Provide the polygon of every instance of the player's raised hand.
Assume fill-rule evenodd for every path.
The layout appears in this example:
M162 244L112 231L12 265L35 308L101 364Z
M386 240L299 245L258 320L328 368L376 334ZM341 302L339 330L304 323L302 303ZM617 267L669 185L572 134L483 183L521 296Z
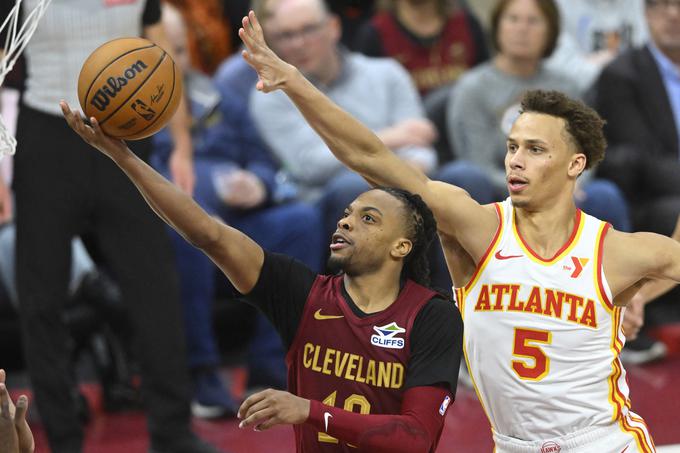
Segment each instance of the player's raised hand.
M63 114L69 126L87 143L101 151L103 153L112 158L116 157L116 155L126 151L127 147L124 141L113 138L104 133L99 124L94 117L90 119L90 125L85 124L81 115L77 112L73 112L65 101L61 100L60 105Z
M254 12L250 10L249 14L242 19L242 27L239 31L239 36L245 45L247 49L242 51L242 55L246 62L253 67L258 74L259 80L256 86L257 89L264 92L269 92L281 88L295 68L282 60L271 50L265 41L263 31L257 18Z
M238 412L238 417L242 420L238 427L243 428L253 426L254 431L262 431L280 424L299 424L303 423L308 419L310 411L310 401L285 391L268 389L252 395L243 402Z
M21 395L18 400L16 406L13 403L6 387L6 378L5 371L0 369L0 451L4 452L33 453L35 449L34 439L25 417L28 409L28 400L25 395Z

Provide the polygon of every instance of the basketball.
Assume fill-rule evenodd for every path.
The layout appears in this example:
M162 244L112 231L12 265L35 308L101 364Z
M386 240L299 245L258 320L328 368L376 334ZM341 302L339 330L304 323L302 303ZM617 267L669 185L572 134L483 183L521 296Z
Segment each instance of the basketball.
M150 41L142 38L120 38L108 42L97 48L84 62L78 78L78 96L83 113L88 118L95 117L105 133L117 139L135 140L150 136L165 126L175 112L182 97L182 78L179 69L168 53Z

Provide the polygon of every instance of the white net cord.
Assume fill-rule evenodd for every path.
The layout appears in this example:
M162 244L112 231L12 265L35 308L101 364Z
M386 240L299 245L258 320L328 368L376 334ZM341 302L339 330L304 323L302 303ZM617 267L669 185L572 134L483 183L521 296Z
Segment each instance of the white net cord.
M12 69L17 59L27 44L36 29L40 19L51 2L51 0L40 0L34 9L27 14L25 20L20 25L20 8L23 0L16 0L14 6L0 27L0 34L5 32L4 53L0 61L0 87L4 81L5 77ZM16 147L16 140L12 134L8 131L4 123L4 119L0 115L0 159L5 155L10 155L14 154Z

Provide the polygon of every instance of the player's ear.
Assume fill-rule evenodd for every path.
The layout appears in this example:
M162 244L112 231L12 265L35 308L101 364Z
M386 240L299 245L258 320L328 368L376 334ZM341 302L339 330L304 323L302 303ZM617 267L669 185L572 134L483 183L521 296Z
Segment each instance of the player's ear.
M399 238L395 243L391 251L391 257L398 259L404 259L411 251L413 247L412 243L409 239L405 238Z
M575 153L570 160L568 172L569 176L573 177L577 177L585 171L587 163L587 159L584 153Z

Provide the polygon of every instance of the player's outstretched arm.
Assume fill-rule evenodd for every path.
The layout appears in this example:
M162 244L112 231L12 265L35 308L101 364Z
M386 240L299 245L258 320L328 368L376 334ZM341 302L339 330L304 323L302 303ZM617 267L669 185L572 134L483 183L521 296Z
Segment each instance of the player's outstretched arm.
M606 236L604 247L604 271L613 295L625 294L630 287L640 284L642 280L653 279L667 282L642 282L642 292L648 296L646 302L650 301L652 296L657 296L668 290L676 283L680 283L680 242L671 238L658 234L645 232L635 233L625 233L613 231ZM618 299L625 301L626 297Z
M370 451L376 453L428 453L434 449L442 430L447 406L444 401L452 401L452 396L448 388L437 386L411 387L405 391L400 414L361 414L326 405L318 401L305 399L284 391L269 389L252 395L242 403L238 415L242 420L240 428L253 427L257 432L282 424L309 424L322 433L352 445L362 451Z
M336 157L348 167L361 175L371 184L401 188L420 195L436 215L440 233L453 236L474 256L482 254L496 230L497 220L494 209L479 206L463 189L447 184L430 181L427 176L399 158L370 130L334 103L309 82L295 67L283 61L270 49L265 41L263 31L253 11L243 19L239 34L246 47L242 54L244 59L257 71L259 79L255 88L266 93L279 89L283 90L296 106L312 128L316 131Z
M122 169L137 188L152 209L168 224L193 245L203 250L220 268L240 293L248 293L255 286L264 262L264 253L260 246L244 234L209 215L185 192L172 184L129 150L124 141L108 137L101 129L96 119L90 118L91 126L85 124L79 114L72 112L67 104L62 100L61 107L65 118L70 127L86 142L108 156Z
M255 14L251 11L248 16L243 18L243 26L238 33L246 47L242 54L244 59L257 71L259 78L256 86L259 91L267 92L282 89L296 105L309 124L320 136L340 161L375 184L390 186L400 186L412 191L421 186L427 181L426 177L398 158L382 143L378 137L350 115L346 113L317 89L293 66L283 61L270 49L265 41L262 29Z

